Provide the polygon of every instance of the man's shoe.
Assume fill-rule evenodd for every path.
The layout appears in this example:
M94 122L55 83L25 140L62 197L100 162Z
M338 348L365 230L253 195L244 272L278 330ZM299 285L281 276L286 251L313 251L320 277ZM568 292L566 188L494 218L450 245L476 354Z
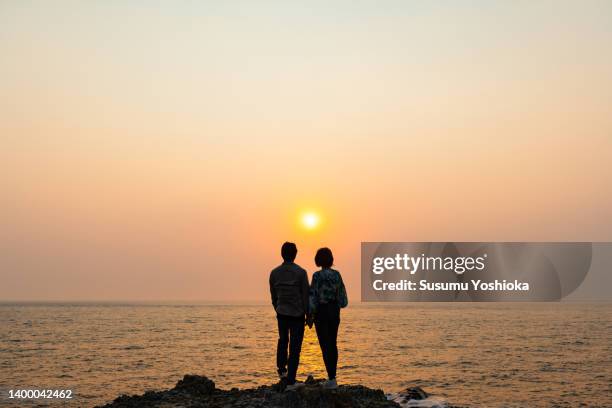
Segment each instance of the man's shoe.
M296 382L293 384L288 385L285 387L285 391L296 391L300 388L304 387L305 385L304 383L300 382Z
M287 378L287 371L283 371L285 372L279 372L278 374L280 380L281 378L281 380L285 378Z
M323 388L328 389L337 389L338 385L337 384L336 378L325 381L323 384Z

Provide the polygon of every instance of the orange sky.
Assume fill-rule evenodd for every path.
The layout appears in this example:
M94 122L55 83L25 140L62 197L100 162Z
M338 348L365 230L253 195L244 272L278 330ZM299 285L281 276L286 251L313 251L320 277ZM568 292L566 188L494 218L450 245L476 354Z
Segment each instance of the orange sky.
M450 5L388 1L369 5L343 1L292 4L285 2L160 3L154 8L136 3L78 2L30 3L11 1L0 4L0 159L2 163L0 213L0 300L267 300L267 272L279 262L279 245L287 239L298 243L298 261L312 273L314 250L324 245L332 248L353 300L359 297L359 250L361 241L494 240L612 240L612 7L610 2L454 2ZM298 218L304 209L316 210L324 220L320 228L309 232L299 227Z

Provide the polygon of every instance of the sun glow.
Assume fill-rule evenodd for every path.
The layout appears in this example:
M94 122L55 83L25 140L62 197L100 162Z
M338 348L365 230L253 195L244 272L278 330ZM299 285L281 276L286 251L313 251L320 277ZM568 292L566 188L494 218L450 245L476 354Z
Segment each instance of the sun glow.
M319 224L320 220L319 221L319 216L315 213L311 212L307 212L302 215L302 225L307 229L311 230L316 228Z

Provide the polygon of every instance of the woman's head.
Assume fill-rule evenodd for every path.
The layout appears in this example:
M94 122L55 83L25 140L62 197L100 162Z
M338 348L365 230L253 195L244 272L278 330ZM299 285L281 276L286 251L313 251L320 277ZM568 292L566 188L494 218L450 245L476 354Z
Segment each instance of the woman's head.
M333 256L332 252L329 248L325 247L326 248L320 248L317 252L315 256L315 262L316 266L323 268L330 268L333 264Z

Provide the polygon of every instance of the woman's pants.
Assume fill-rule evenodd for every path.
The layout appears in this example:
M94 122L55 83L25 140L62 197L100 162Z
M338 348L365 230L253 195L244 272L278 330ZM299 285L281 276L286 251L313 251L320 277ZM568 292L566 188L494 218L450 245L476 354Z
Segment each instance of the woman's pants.
M336 371L338 358L337 341L337 335L340 322L340 309L336 302L332 304L319 304L317 312L315 316L315 327L329 379L334 379L336 376Z

